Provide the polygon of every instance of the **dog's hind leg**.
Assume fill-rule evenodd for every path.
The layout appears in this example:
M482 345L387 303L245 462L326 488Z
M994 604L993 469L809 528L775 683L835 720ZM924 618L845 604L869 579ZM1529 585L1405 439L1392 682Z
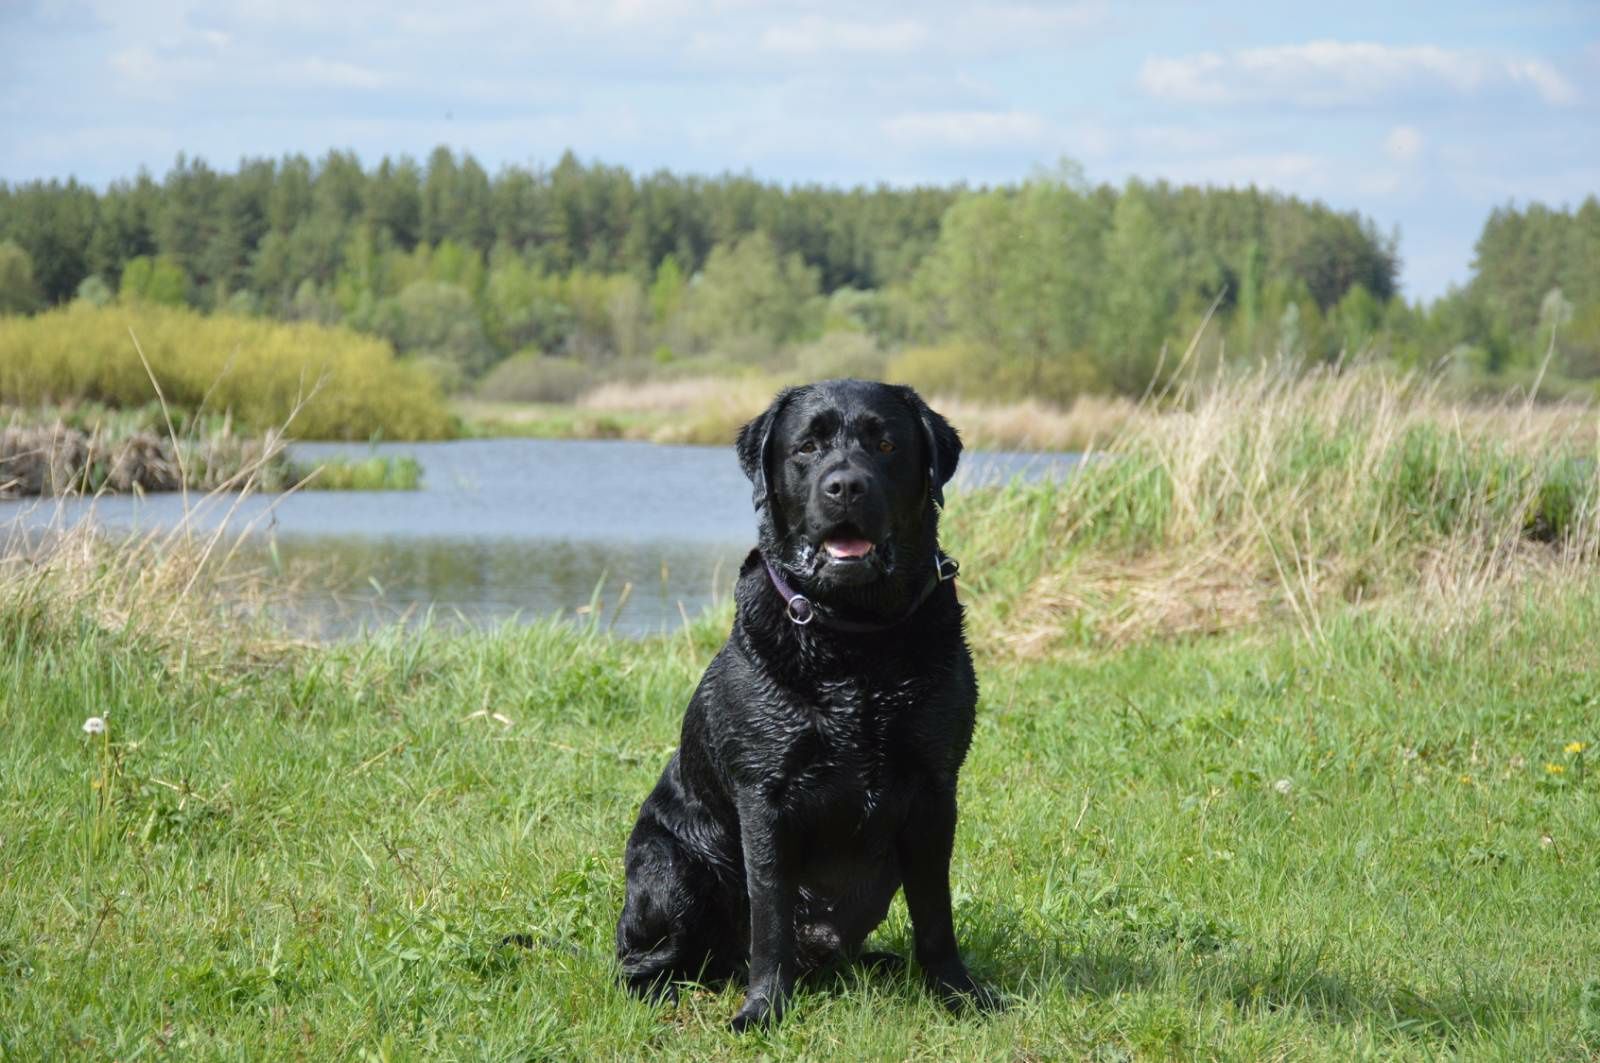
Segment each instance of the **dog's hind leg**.
M616 934L616 952L623 978L631 992L651 1000L673 995L672 983L679 981L717 982L734 975L743 951L740 928L732 924L725 895L727 891L710 866L684 846L652 813L648 802L628 843L626 862L626 897Z

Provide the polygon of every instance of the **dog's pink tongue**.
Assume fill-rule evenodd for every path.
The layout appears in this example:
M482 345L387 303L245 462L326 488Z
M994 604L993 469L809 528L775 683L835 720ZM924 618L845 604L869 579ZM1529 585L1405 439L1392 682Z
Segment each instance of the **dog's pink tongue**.
M830 539L825 542L824 546L829 555L834 558L857 558L864 557L873 550L873 544L867 540L859 539Z

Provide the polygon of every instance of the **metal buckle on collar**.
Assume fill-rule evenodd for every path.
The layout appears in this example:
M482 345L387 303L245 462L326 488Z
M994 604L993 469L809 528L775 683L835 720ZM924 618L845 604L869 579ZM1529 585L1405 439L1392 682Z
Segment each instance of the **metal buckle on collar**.
M959 563L953 558L936 554L935 559L937 578L939 582L944 582L955 578L959 571Z
M811 601L803 595L797 594L787 601L786 612L789 619L798 626L804 626L810 623L816 616Z

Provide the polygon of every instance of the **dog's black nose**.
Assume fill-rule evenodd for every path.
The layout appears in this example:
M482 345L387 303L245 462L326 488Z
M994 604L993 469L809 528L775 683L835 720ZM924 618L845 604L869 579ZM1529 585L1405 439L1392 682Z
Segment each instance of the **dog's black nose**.
M821 481L822 492L831 500L847 505L857 500L866 493L867 483L865 475L856 469L846 466L827 473Z

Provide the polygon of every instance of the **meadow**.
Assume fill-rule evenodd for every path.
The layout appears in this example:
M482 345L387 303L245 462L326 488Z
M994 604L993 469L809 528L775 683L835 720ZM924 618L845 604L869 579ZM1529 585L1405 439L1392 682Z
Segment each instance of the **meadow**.
M953 864L958 932L971 968L1010 998L1000 1016L949 1016L909 977L846 972L814 979L776 1030L738 1038L726 1031L738 990L694 990L666 1008L635 1003L614 985L610 938L622 894L621 852L634 812L674 745L684 702L730 622L725 603L671 637L629 642L594 626L548 623L473 633L389 632L330 646L294 643L240 607L271 582L217 564L227 545L187 534L115 545L81 533L14 557L0 573L0 763L8 783L0 802L0 1055L253 1057L1077 1059L1438 1057L1587 1059L1600 1052L1600 962L1591 943L1600 908L1600 788L1592 775L1600 693L1593 666L1600 589L1595 420L1578 408L1459 407L1422 379L1361 372L1293 376L1268 371L1157 399L1131 416L1113 449L1064 483L953 494L945 514L983 689ZM910 928L899 901L874 945L908 953Z

